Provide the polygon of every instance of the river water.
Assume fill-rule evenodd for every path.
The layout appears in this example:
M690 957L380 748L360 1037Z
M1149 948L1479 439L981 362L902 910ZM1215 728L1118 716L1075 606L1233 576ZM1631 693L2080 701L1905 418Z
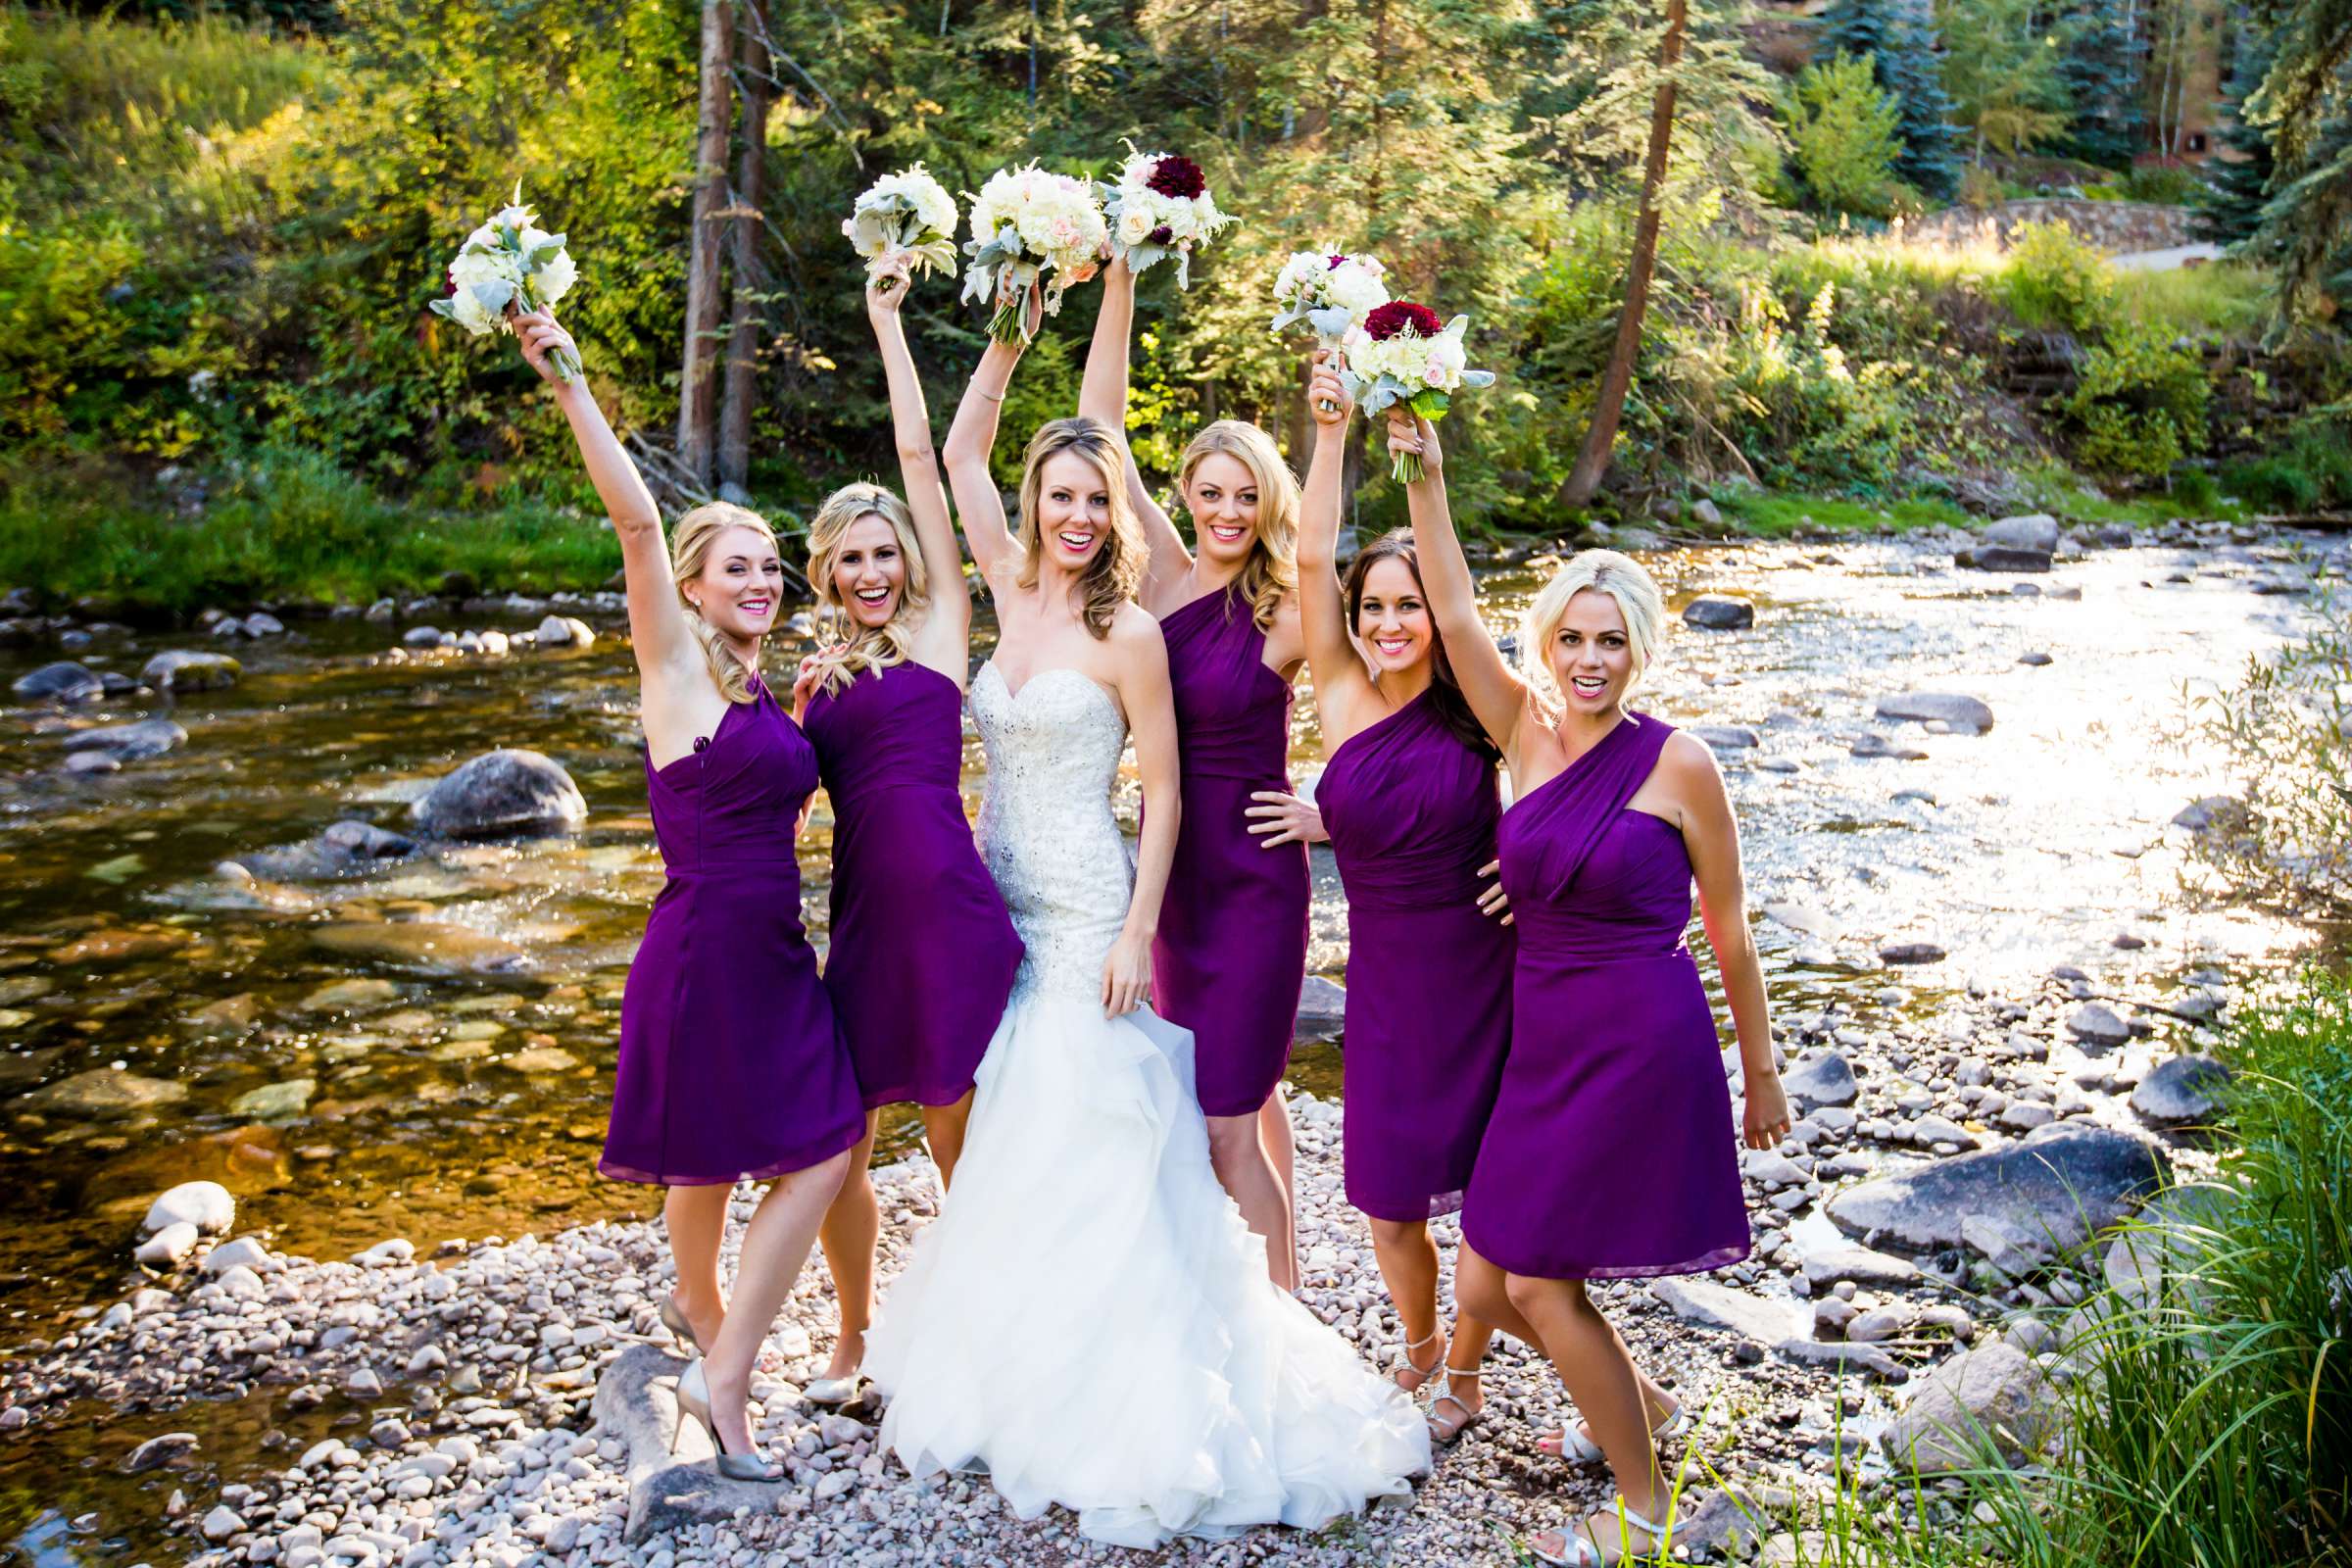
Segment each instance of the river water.
M239 1197L238 1228L289 1252L337 1257L386 1238L508 1237L655 1208L657 1195L596 1177L625 969L662 872L651 839L628 653L609 618L594 649L495 658L396 652L400 628L352 620L296 622L287 638L233 645L244 680L173 707L189 744L108 776L65 773L63 733L152 711L144 698L74 712L19 706L0 716L0 1348L54 1334L139 1282L128 1253L151 1197L182 1179L220 1179ZM1676 607L1702 590L1741 594L1758 608L1752 630L1675 632L1639 704L1677 723L1743 727L1760 744L1720 750L1741 818L1752 906L1776 1009L1813 1009L1835 995L1893 1029L1926 1022L1955 989L2031 989L2063 963L2147 998L2200 966L2242 980L2287 959L2304 936L2285 922L2183 892L2183 837L2167 823L2185 802L2228 789L2216 753L2184 725L2184 693L2230 676L2292 627L2301 601L2270 592L2296 546L2251 535L2234 545L2095 553L2030 581L1952 569L1948 545L1884 540L1650 553ZM570 837L441 848L357 875L270 874L269 858L354 815L399 829L416 795L465 759L500 745L539 749L566 766L590 805L587 826ZM124 1560L137 1536L74 1537L75 1502L115 1496L100 1477L125 1443L47 1430L0 1437L0 1560ZM1991 704L1996 725L1980 737L1872 720L1876 699L1907 688L1965 692ZM1345 967L1345 908L1326 852L1318 852L1313 969L1337 981ZM1551 562L1540 555L1485 568L1484 597L1496 630L1509 629ZM801 847L808 924L822 943L828 844L822 803ZM216 1416L206 1452L227 1465L271 1413L244 1406ZM75 657L128 672L182 635L105 641ZM1336 1093L1337 1045L1308 1041L1295 1058L1293 1082ZM1294 758L1304 779L1322 757L1310 701L1295 713ZM1935 942L1943 961L1890 970L1876 955L1893 941ZM1914 760L1850 755L1866 731L1926 753ZM524 628L536 616L441 614L436 625ZM125 1085L152 1102L99 1109L85 1091ZM8 680L56 654L38 650L6 655ZM967 737L966 793L977 806L980 751ZM250 885L216 872L225 859L264 869Z

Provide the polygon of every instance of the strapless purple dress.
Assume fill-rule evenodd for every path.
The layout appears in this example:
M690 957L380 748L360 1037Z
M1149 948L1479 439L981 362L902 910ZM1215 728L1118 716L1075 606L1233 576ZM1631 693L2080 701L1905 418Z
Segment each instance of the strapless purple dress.
M857 1145L864 1120L853 1066L799 915L801 885L794 845L799 813L819 780L815 757L806 737L763 686L755 684L755 701L729 706L714 733L686 756L649 773L652 817L669 877L655 903L624 989L613 1108L599 1170L614 1179L680 1187L762 1180L816 1164Z
M1345 1178L1348 1201L1370 1216L1396 1221L1422 1220L1459 1207L1490 1117L1511 1034L1514 945L1512 929L1478 909L1479 869L1494 858L1499 804L1494 762L1448 730L1428 692L1344 742L1330 757L1315 795L1348 900L1348 950L1343 1068Z
M1684 936L1691 912L1691 870L1681 832L1665 819L1627 807L1653 769L1673 727L1647 715L1630 714L1561 774L1531 791L1503 814L1498 832L1501 874L1518 929L1513 1036L1495 1104L1462 1209L1463 1238L1483 1256L1513 1274L1549 1280L1669 1275L1723 1267L1747 1255L1749 1233L1715 1018Z
M972 1089L975 1070L1004 1012L1023 949L999 891L982 863L960 795L962 693L951 678L920 663L906 662L860 675L843 690L813 694L806 710L806 730L815 749L834 818L829 949L823 977L843 1025L866 1108L909 1101L932 1106L951 1104Z
M1160 620L1168 652L1181 757L1182 819L1152 953L1154 1010L1195 1034L1198 1097L1205 1115L1253 1115L1269 1098L1287 1066L1303 977L1308 937L1309 877L1303 844L1267 848L1247 830L1252 792L1286 791L1291 687L1263 662L1264 639L1239 590L1229 587L1188 604Z

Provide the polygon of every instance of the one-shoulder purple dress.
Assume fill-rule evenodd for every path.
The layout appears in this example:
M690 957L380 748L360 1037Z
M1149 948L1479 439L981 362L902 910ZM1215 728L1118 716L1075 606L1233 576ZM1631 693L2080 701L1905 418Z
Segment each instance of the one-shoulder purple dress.
M1309 879L1305 846L1297 843L1269 849L1247 831L1251 793L1286 790L1291 686L1263 662L1264 639L1239 590L1230 586L1183 606L1160 621L1168 653L1180 750L1182 818L1153 949L1153 1000L1157 1013L1195 1034L1198 1099L1206 1116L1253 1115L1269 1098L1287 1066L1303 977L1308 937Z
M624 990L613 1106L600 1169L609 1178L675 1186L710 1185L769 1178L819 1163L858 1143L864 1124L853 1066L799 915L801 885L794 845L799 813L819 780L808 740L756 679L752 703L730 704L714 733L690 754L649 773L652 817L669 877L654 905Z
M1725 1266L1747 1255L1749 1235L1715 1020L1684 935L1690 916L1692 872L1680 830L1664 819L1627 807L1655 766L1673 727L1645 714L1629 714L1562 773L1532 790L1503 814L1497 836L1502 877L1518 931L1513 1036L1499 1091L1461 1213L1464 1240L1487 1259L1521 1277L1581 1280L1686 1273Z
M1478 909L1479 869L1494 858L1499 804L1494 762L1448 728L1429 692L1342 743L1329 760L1315 794L1348 898L1349 938L1343 1066L1345 1179L1349 1203L1375 1218L1413 1222L1459 1208L1488 1123L1510 1040L1515 941L1512 929Z
M861 675L837 692L819 690L808 702L805 718L834 813L829 949L823 976L844 1028L866 1108L909 1101L932 1106L951 1104L972 1090L975 1070L1002 1016L1024 949L1003 900L979 857L959 789L962 695L954 679L910 661Z

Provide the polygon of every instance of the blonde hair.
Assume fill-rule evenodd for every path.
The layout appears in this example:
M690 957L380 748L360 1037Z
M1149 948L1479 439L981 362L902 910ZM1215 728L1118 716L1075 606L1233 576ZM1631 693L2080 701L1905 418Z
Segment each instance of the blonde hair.
M1255 536L1236 584L1251 605L1253 621L1261 631L1270 628L1282 599L1297 588L1296 557L1301 487L1269 436L1257 426L1234 419L1219 419L1197 433L1182 455L1178 472L1179 487L1188 489L1200 463L1216 452L1234 458L1251 471L1258 497Z
M1633 558L1612 550L1594 549L1580 552L1563 564L1546 583L1523 616L1518 654L1523 678L1544 703L1556 704L1561 698L1547 653L1574 596L1586 590L1605 594L1615 602L1625 622L1633 667L1633 683L1637 685L1656 655L1665 618L1662 595L1653 577Z
M930 604L927 571L909 509L902 499L878 484L860 481L840 487L825 499L809 524L808 577L816 596L825 643L840 643L815 657L819 689L834 693L849 686L860 674L905 662L910 658L913 632ZM880 626L868 626L855 620L841 597L834 577L850 529L868 515L882 517L894 533L905 566L904 582L892 617Z
M713 543L729 529L744 527L758 531L773 549L778 545L773 528L756 513L731 503L713 502L695 508L679 517L670 547L673 584L691 629L701 645L714 681L729 704L752 702L751 676L755 671L746 666L687 594L685 585L701 576Z
M1025 553L1016 580L1023 589L1037 586L1044 547L1039 515L1043 466L1050 458L1064 453L1076 454L1094 466L1108 497L1110 530L1081 578L1083 619L1096 640L1106 636L1119 605L1133 599L1141 585L1149 557L1148 543L1125 489L1123 453L1105 425L1084 416L1051 420L1038 429L1027 448L1019 493L1019 539Z

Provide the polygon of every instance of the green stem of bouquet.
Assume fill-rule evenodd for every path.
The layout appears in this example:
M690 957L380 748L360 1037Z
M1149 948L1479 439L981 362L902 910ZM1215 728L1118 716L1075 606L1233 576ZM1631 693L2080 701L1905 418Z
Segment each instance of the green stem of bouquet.
M1393 465L1393 478L1401 483L1418 483L1424 476L1423 462L1419 455L1408 452L1400 452L1396 455Z
M575 354L569 350L559 347L548 359L561 384L571 385L583 372L583 368ZM530 310L537 311L548 308L527 277L520 286L522 298Z

